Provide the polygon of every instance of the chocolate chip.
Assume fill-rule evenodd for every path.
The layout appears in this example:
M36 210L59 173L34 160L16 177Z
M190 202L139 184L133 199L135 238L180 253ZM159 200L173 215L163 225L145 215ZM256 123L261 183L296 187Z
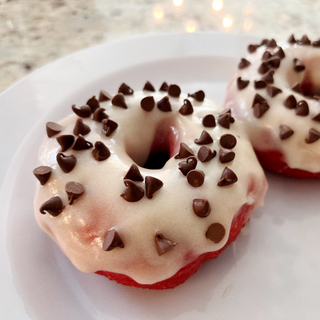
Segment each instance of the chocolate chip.
M268 93L271 98L272 96L272 98L276 96L277 94L282 93L282 90L281 89L271 85L268 85L267 88L267 93Z
M153 97L154 96L146 96L148 97L144 97L141 101L140 104L142 109L148 112L152 111L155 105L155 101Z
M167 92L168 90L168 84L165 82L164 81L159 90L160 91L162 91Z
M91 108L87 105L82 106L79 108L76 107L76 105L72 105L72 109L74 113L78 116L82 118L87 118L91 116Z
M118 91L118 93L122 93L124 95L133 95L134 92L132 88L131 88L127 85L124 83L122 83L119 88Z
M208 127L211 128L216 126L216 123L214 115L210 114L207 115L203 118L202 123L204 127Z
M64 126L61 125L57 123L53 122L47 122L46 124L46 128L47 136L50 138L59 133L64 129Z
M188 172L187 176L187 180L190 185L194 187L198 187L202 186L204 182L205 176L203 172L204 171L196 170L192 170Z
M251 64L249 61L244 58L243 57L240 61L240 63L238 65L238 69L243 69L247 67Z
M254 53L257 49L259 46L260 45L249 44L247 48L248 52L250 53Z
M206 234L206 238L214 242L215 243L219 243L225 236L225 229L223 225L219 223L212 223L208 228Z
M312 117L312 120L319 122L320 122L320 113L316 114L316 115Z
M256 103L253 107L253 113L256 118L261 118L269 108L269 105L266 103Z
M171 84L168 88L168 94L173 97L179 97L181 93L181 90L179 86L174 84L172 86Z
M269 51L265 51L263 55L262 56L262 60L265 61L269 59L269 58L273 56L272 55Z
M240 78L239 76L237 79L237 86L238 90L242 90L246 88L248 85L250 81L248 80L242 80L241 76Z
M280 64L280 59L279 57L275 57L273 56L272 58L267 61L268 67L274 69L275 69L279 68Z
M58 196L54 196L42 204L39 210L43 214L49 213L51 215L55 217L59 215L62 211L63 209L63 204L61 198Z
M265 81L259 80L258 81L254 81L254 85L255 89L261 89L266 88L267 85Z
M267 46L268 47L272 48L276 48L277 46L277 44L275 40L273 39L272 39L268 41Z
M178 168L182 173L185 177L189 172L189 171L194 170L196 168L197 164L197 159L193 156L191 156L187 158L186 161L179 162L178 164Z
M312 128L310 128L308 134L308 138L305 139L305 141L308 145L309 144L313 143L320 139L320 132Z
M113 228L108 231L108 232L103 243L103 250L106 251L110 251L118 247L120 248L124 248L124 244L117 231Z
M127 179L123 181L126 187L126 188L121 195L126 201L131 202L136 202L142 199L144 195L144 189L137 185L132 181Z
M225 167L222 173L219 181L217 185L221 187L230 185L235 183L239 180L238 179L236 175L230 168L226 167Z
M309 108L308 103L304 100L302 100L297 103L297 106L295 110L296 115L301 116L307 116L309 113Z
M194 142L199 145L209 144L213 143L213 140L210 134L205 130L203 130L199 139L195 139Z
M72 205L74 201L80 197L85 191L83 185L77 182L71 181L72 182L68 182L65 186L65 190L68 196L68 201L69 205Z
M193 107L191 103L188 99L184 99L183 107L182 105L180 109L179 108L179 113L185 116L188 115L192 114L194 110L193 111Z
M93 97L89 99L86 103L86 105L87 105L91 108L91 112L94 113L96 109L98 109L100 107L100 103L99 102L94 95Z
M194 156L194 152L193 151L189 146L184 143L180 143L180 147L179 152L175 157L175 159L181 159L186 158L190 156Z
M273 74L274 76L274 71L270 70L271 71L267 72L267 74L262 77L261 80L267 83L268 84L272 84L274 83Z
M315 47L320 47L320 39L317 40L312 42L312 46Z
M35 176L39 181L41 185L45 185L49 179L51 175L52 170L51 167L47 166L39 166L33 170L33 173Z
M108 101L112 99L112 96L110 94L103 90L101 90L99 94L99 102L101 102Z
M143 90L146 91L155 92L155 89L152 84L148 81L147 81L144 86Z
M257 104L267 103L266 99L261 96L262 95L256 94L255 94L252 105L252 108L255 104L259 103Z
M197 155L199 160L202 162L207 162L214 158L216 155L216 151L212 151L209 147L205 146L201 146L201 148L199 150Z
M193 97L196 101L200 102L204 101L205 95L204 91L200 90L192 94L188 94L189 97Z
M199 217L203 218L208 216L210 214L211 210L210 204L209 203L207 199L194 199L193 202L193 210L195 214Z
M305 68L305 67L303 63L299 60L295 58L294 60L293 58L293 67L296 72L300 72L306 69Z
M78 118L76 122L75 126L73 130L73 134L77 136L80 134L84 136L91 132L91 131L90 127L83 122L82 118Z
M103 161L109 158L111 154L109 149L108 148L104 143L100 141L96 141L95 144L95 146L92 152L92 154L95 160L99 161Z
M310 39L306 36L308 35L304 35L301 39L296 42L300 45L310 45L311 43Z
M67 156L60 152L60 153L57 154L56 158L59 165L63 172L67 173L71 172L74 168L77 162L77 158L74 156L73 155Z
M280 131L279 136L281 140L284 140L288 138L292 135L293 135L294 131L289 127L285 125L280 125L279 127Z
M297 83L292 86L294 87L291 87L291 91L292 90L297 93L302 94L301 86L300 83Z
M269 71L270 68L269 67L267 62L262 62L258 69L258 71L260 74L264 74Z
M136 164L132 164L125 176L124 179L128 179L134 181L143 181L144 179L141 174L139 170L139 169Z
M74 143L71 148L76 151L79 151L89 149L93 147L93 144L90 142L84 139L84 137L80 134L76 139Z
M154 193L160 189L163 185L163 182L160 180L151 176L146 176L145 181L146 191L146 195L148 199L150 199L152 198Z
M112 100L112 105L126 109L128 108L126 103L125 102L125 98L123 94L122 93L118 93L120 94L115 95Z
M293 95L289 95L284 101L283 104L286 108L291 109L292 109L296 108L297 104L297 100L296 99Z
M295 44L296 42L296 40L293 34L289 37L288 42L291 44Z
M172 111L168 96L163 97L161 100L160 99L157 103L157 105L158 109L164 112L168 112Z
M237 142L237 141L236 137L231 134L225 134L220 137L220 145L224 148L228 149L232 149L236 146Z
M99 108L94 112L93 116L93 120L98 122L102 122L104 119L108 119L109 116L104 112L106 110L103 108Z
M277 51L273 54L273 57L280 57L278 58L283 59L285 56L284 49L283 51L282 47L279 47Z
M260 44L260 46L267 45L269 41L268 39L263 39Z
M61 135L56 138L57 142L59 143L61 147L61 151L63 152L67 150L73 145L75 138L73 135Z
M155 239L156 250L157 250L159 256L160 256L166 253L172 249L174 249L172 248L178 244L164 237L162 233L160 232L156 232Z
M230 123L233 123L234 121L234 119L232 118L230 110L228 110L223 113L219 115L218 120L217 120L219 125L227 129L231 128L230 127Z
M103 127L103 131L107 137L111 136L116 129L118 128L118 124L114 121L110 119L104 119L102 122Z
M225 163L233 161L235 157L235 153L232 151L228 149L221 148L219 151L219 159L221 163Z

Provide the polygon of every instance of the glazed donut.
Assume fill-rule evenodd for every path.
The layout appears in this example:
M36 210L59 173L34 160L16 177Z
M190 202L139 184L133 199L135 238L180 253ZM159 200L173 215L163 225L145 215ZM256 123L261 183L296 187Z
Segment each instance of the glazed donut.
M206 98L201 90L189 95L183 94L179 86L163 84L158 92L148 81L142 91L135 92L125 84L121 85L117 94L113 96L102 90L98 99L91 97L83 107L72 106L73 114L58 123L50 122L46 124L47 135L39 151L39 166L33 171L39 181L35 197L35 216L40 227L49 234L77 268L85 272L95 272L126 285L156 289L172 288L186 280L206 260L217 256L231 242L235 239L255 208L262 205L267 186L266 179L240 123L234 121L230 111L226 111Z
M288 176L299 178L320 178L320 75L318 71L320 67L320 40L311 42L307 35L298 40L292 35L286 43L277 44L274 39L269 40L265 39L258 45L252 44L248 46L249 56L241 59L237 70L228 86L225 104L225 109L231 109L235 117L244 123L255 151L263 167L272 171Z

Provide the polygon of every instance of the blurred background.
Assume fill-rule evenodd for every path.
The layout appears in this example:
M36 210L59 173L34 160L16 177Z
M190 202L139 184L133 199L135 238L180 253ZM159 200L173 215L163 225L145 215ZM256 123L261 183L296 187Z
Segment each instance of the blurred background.
M320 36L320 1L314 0L243 0L133 0L129 1L123 0L0 0L0 93L21 78L50 62L84 48L111 41L139 35L175 32L229 32L239 34L246 34L286 40L293 32L298 37L306 33L313 41Z

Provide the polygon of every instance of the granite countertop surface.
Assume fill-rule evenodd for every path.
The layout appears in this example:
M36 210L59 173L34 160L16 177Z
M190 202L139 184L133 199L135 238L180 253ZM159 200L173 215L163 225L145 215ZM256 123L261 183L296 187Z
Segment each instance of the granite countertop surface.
M320 12L320 1L310 0L271 0L267 1L257 0L246 0L242 1L234 0L134 0L128 1L100 0L0 0L0 93L23 77L41 67L62 57L84 48L111 41L138 35L177 32L193 32L214 31L254 35L266 38L286 39L293 33L298 36L305 34L314 39L320 37L320 23L319 16L315 13Z

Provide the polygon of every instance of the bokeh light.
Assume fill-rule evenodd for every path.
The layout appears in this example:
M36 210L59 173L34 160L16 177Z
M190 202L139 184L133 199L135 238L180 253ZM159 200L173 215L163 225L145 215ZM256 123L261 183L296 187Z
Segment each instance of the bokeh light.
M178 7L182 5L183 1L184 0L173 0L173 4Z
M226 28L230 28L232 25L233 24L233 20L231 16L226 16L223 20L223 26Z
M187 31L185 32L192 33L196 31L196 25L193 21L189 21L186 25L185 30Z
M162 8L160 7L156 7L153 12L154 17L157 21L161 21L162 20L164 16L164 12Z
M215 11L218 11L222 9L223 5L223 1L221 0L215 0L212 2L212 6Z

